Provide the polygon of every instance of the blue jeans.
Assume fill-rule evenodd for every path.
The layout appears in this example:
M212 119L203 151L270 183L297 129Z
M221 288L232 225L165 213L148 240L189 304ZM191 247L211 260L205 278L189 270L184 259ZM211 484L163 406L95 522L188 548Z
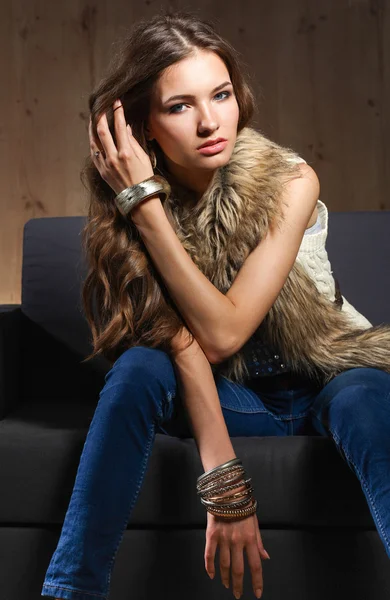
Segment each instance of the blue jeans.
M139 493L157 432L180 437L193 437L180 398L176 393L175 371L169 355L161 350L137 346L127 350L118 358L107 374L86 438L79 464L74 486L58 543L46 573L41 595L70 600L100 600L108 598L111 574L117 551ZM330 437L347 463L359 479L379 535L390 559L390 374L375 368L357 368L342 372L321 389L306 380L296 377L287 383L277 376L249 380L246 386L234 383L222 376L215 377L219 397L230 436L324 435Z

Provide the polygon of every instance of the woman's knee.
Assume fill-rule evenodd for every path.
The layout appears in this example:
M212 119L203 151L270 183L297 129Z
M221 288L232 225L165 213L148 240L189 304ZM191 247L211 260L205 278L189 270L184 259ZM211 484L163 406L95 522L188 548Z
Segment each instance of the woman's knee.
M369 367L360 367L358 368L349 369L338 374L328 385L332 389L341 389L347 386L362 386L374 390L380 390L390 395L390 373L380 369Z
M149 397L169 399L176 393L176 378L171 358L167 353L159 349L142 346L135 346L126 350L119 356L105 376L105 387L106 389L114 385L120 385L124 386L126 390L135 392L133 394L129 394L128 397L135 396L146 390L153 393L145 395Z
M345 425L350 428L354 426L370 429L383 415L383 411L390 417L390 373L374 368L355 368L343 372L339 374L320 391L310 410L327 430L331 429L335 432Z
M106 375L106 380L111 379L115 374L115 378L122 378L126 381L133 381L135 377L143 378L144 377L156 377L169 374L173 369L171 358L167 353L159 349L142 346L134 346L124 351L117 359L112 366L110 370Z

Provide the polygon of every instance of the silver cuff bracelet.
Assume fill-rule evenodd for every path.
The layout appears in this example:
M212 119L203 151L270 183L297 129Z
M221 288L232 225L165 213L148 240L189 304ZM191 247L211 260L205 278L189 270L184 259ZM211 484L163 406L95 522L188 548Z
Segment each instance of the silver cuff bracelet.
M116 206L123 216L127 216L130 211L141 201L151 196L162 193L164 196L164 200L168 197L171 191L171 188L167 180L163 177L159 175L154 175L149 178L139 183L125 189L116 196L115 201Z

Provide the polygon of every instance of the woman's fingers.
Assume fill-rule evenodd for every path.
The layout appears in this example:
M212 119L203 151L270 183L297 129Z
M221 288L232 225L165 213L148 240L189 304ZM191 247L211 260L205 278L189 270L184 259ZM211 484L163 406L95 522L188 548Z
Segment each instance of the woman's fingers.
M231 545L231 567L232 585L232 589L233 593L236 598L240 598L243 592L244 563L243 550L243 544L236 542Z
M248 562L251 572L253 589L256 597L260 599L262 592L263 586L262 564L261 560L257 545L257 541L253 543L249 543L246 547L246 551Z
M114 124L116 140L118 154L123 152L124 149L129 148L130 142L130 137L128 133L126 121L125 119L123 106L120 100L115 100L113 105L114 115Z
M97 142L93 133L92 122L90 117L88 129L89 137L90 149L91 159L96 160L95 152L99 150L101 153L103 150L101 145L100 147Z
M114 159L117 155L117 150L110 131L109 128L106 113L103 113L99 119L96 128L100 141L103 147L106 157L110 156Z
M229 588L230 582L230 569L231 563L230 548L228 543L220 542L219 547L219 552L220 572L221 580L223 584L226 588Z
M256 519L255 526L257 540L258 550L263 558L270 559L270 557L268 553L265 549L263 544L261 535L258 524L256 515L254 515Z
M263 545L260 531L258 525L258 523L256 527L256 523L255 522L255 527L257 543L258 551L261 553ZM257 517L256 518L257 520Z
M217 545L217 540L215 536L206 534L206 540L204 560L205 560L205 569L209 576L213 578L215 574L215 556Z

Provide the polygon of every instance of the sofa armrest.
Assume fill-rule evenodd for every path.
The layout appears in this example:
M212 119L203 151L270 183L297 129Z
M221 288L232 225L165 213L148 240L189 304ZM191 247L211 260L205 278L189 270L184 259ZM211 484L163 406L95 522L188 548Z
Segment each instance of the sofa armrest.
M17 304L9 305L0 305L0 420L4 418L11 408L17 405L20 396L21 343L22 317L21 305Z

